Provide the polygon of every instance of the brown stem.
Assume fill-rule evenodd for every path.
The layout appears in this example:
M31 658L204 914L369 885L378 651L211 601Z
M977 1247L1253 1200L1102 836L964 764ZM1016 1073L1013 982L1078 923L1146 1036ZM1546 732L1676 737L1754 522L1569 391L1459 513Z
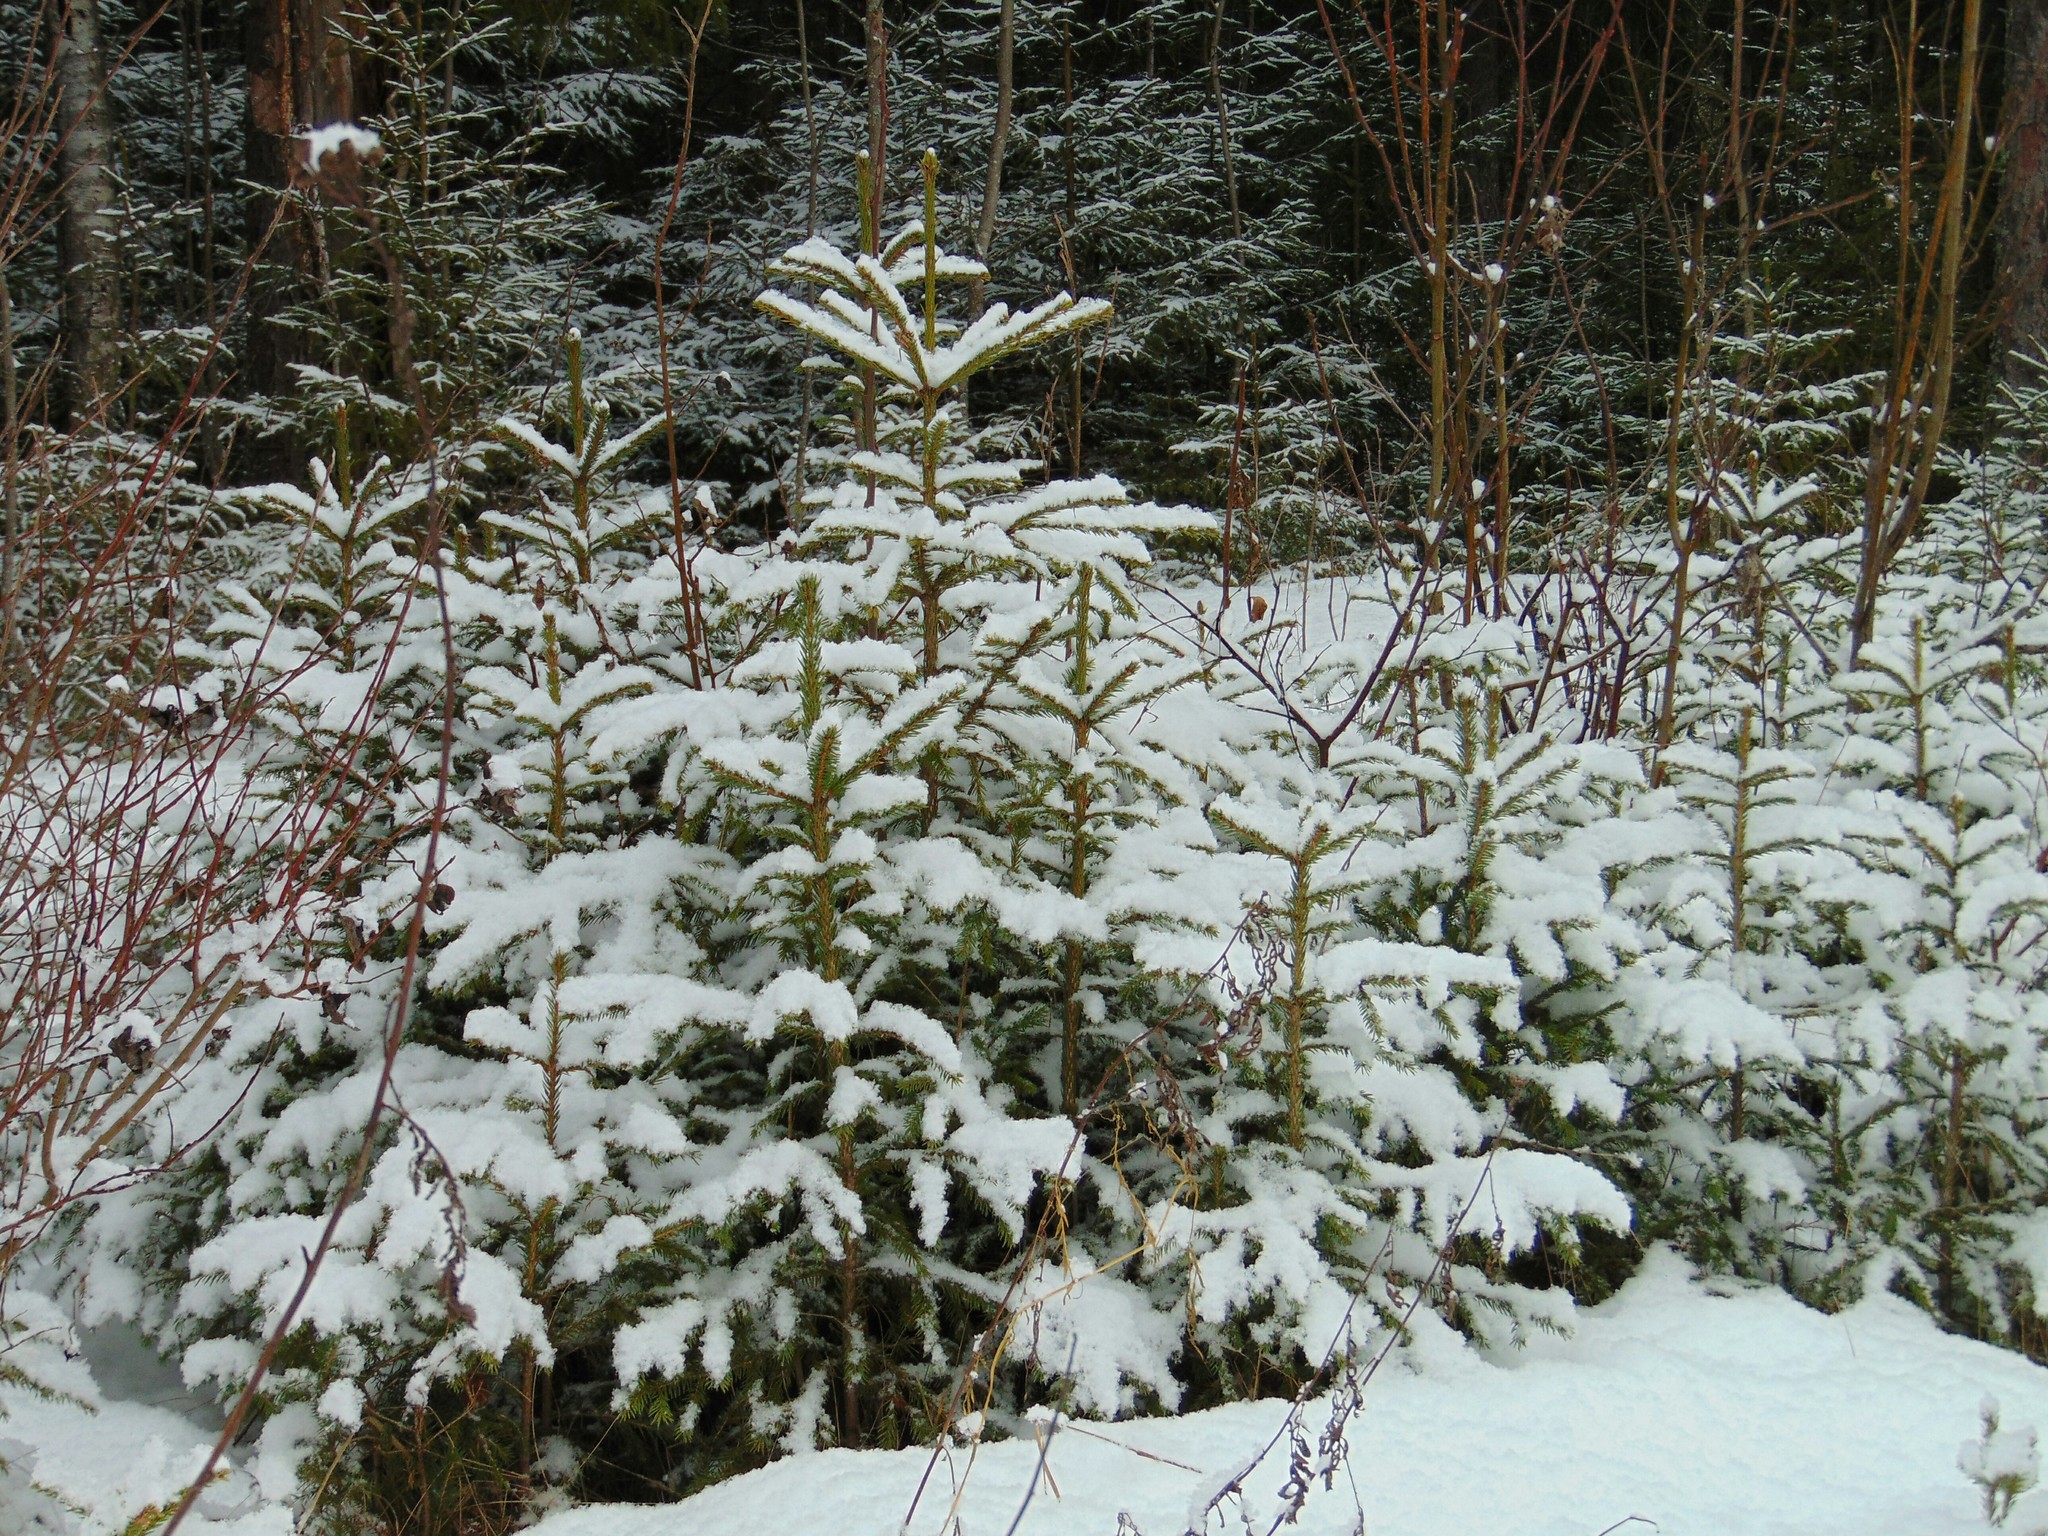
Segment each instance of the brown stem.
M1207 67L1213 105L1217 115L1222 165L1233 240L1241 240L1243 235L1242 216L1235 166L1233 140L1227 97L1222 84L1220 68L1220 47L1224 16L1224 0L1217 0L1208 42Z
M12 679L19 619L20 582L25 560L24 533L17 489L20 437L18 383L11 295L4 264L0 264L0 456L5 456L0 465L0 679ZM12 692L12 682L0 684Z
M664 216L655 239L652 268L657 329L657 345L678 579L682 589L686 650L693 686L702 686L710 667L701 603L693 563L687 552L687 523L675 419L676 411L672 380L668 321L664 284L665 249L677 212L685 169L690 155L698 59L713 0L704 0L694 27L688 29L690 44L687 58L685 100L681 140Z
M1943 1313L1952 1313L1955 1301L1955 1231L1957 1208L1962 1193L1965 1093L1973 1065L1959 1044L1951 1048L1948 1066L1948 1098L1944 1140L1941 1204L1945 1217L1939 1240L1939 1273L1940 1305Z
M1960 351L1956 333L1958 296L1967 255L1966 232L1970 222L1968 164L1973 138L1983 0L1964 0L1957 100L1934 221L1939 256L1931 278L1934 312L1925 371L1915 376L1912 359L1918 330L1908 341L1887 409L1885 437L1901 434L1901 458L1912 462L1912 477L1894 513L1895 473L1889 461L1867 481L1864 532L1851 627L1851 661L1874 633L1875 611L1882 579L1917 530L1943 441ZM1923 311L1929 278L1924 271L1914 317ZM1913 401L1910 421L1906 415L1908 398ZM1902 110L1911 117L1910 96Z
M1005 155L1012 122L1014 102L1014 72L1015 0L1000 0L996 65L997 102L989 162L975 242L976 257L985 265L989 258L995 231ZM984 280L976 278L970 292L971 314L978 318L984 305Z
M888 87L888 38L882 0L867 0L865 12L865 80L867 92L868 153L871 168L869 192L873 225L879 239L883 227L886 204L886 174L889 116Z

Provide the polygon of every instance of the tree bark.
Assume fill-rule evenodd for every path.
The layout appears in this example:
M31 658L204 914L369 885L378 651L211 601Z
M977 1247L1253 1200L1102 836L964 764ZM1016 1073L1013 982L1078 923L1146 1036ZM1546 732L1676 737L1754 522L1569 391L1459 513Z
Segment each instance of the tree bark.
M1515 101L1521 82L1514 39L1523 34L1510 10L1510 0L1490 0L1468 7L1472 20L1464 29L1458 80L1466 98L1458 115L1469 124L1485 122ZM1513 131L1500 132L1498 123L1489 123L1484 137L1469 134L1460 144L1464 174L1469 178L1476 218L1482 224L1495 224L1511 216Z
M888 39L882 0L867 0L865 11L865 79L867 94L868 147L871 166L871 210L878 245L886 244L888 237L885 227L887 142L889 113L887 81L888 67Z
M1937 263L1932 280L1932 324L1927 337L1924 369L1916 379L1910 372L1911 351L1894 380L1886 421L1911 424L1904 456L1891 462L1875 460L1867 482L1864 532L1850 630L1850 663L1872 637L1882 580L1919 527L1944 437L1959 359L1957 328L1958 296L1969 248L1964 233L1973 220L1968 164L1977 128L1975 109L1980 82L1983 0L1963 0L1956 105L1934 224L1939 243L1924 259ZM1901 494L1895 483L1895 467L1911 467Z
M2010 0L2006 13L2004 155L1997 234L1999 249L1998 272L2001 306L1998 346L2000 363L2009 381L2019 381L2013 353L2048 346L2048 0Z
M989 163L975 242L976 258L986 265L995 233L1005 154L1013 116L1014 82L1013 60L1015 27L1015 0L1001 0L995 67L997 101ZM972 308L978 318L983 302L983 284L979 279L973 285Z
M805 1L796 0L796 12L801 94L807 141L806 239L817 235L820 170L820 145L811 83ZM813 425L815 405L814 371L806 369L801 374L801 400L792 489L785 507L789 529L795 532L801 525L807 490L808 447ZM815 301L815 286L806 285L805 300Z
M245 42L248 81L248 179L265 190L248 199L248 232L252 246L264 245L264 257L249 292L249 337L244 356L244 382L251 391L267 395L287 392L293 385L293 366L310 358L310 338L286 316L291 307L318 293L321 232L313 212L285 203L300 161L296 135L305 128L353 120L358 110L353 39L343 24L348 0L252 0L247 16Z
M1243 236L1242 216L1236 176L1232 132L1227 99L1220 75L1220 48L1224 17L1224 0L1217 0L1208 40L1207 67L1213 104L1217 115L1221 162L1233 241L1241 240Z
M118 231L118 190L112 169L113 135L106 96L96 0L60 0L59 22L53 34L52 75L58 96L56 168L61 182L58 225L63 271L64 402L68 419L75 425L89 418L119 388L120 268L116 239Z

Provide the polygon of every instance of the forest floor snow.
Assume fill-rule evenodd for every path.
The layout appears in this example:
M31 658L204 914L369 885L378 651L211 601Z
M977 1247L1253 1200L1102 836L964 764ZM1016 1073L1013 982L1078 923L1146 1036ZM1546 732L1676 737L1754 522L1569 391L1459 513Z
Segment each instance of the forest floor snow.
M2008 1352L1940 1333L1921 1312L1886 1294L1830 1317L1771 1290L1699 1284L1677 1257L1660 1252L1614 1300L1584 1312L1572 1338L1545 1337L1494 1363L1448 1340L1386 1362L1350 1430L1349 1478L1314 1490L1296 1528L1307 1536L1348 1536L1363 1510L1366 1536L1595 1536L1620 1525L1620 1536L1952 1536L1985 1531L1977 1489L1957 1470L1958 1447L1976 1439L1980 1401L1997 1398L2006 1429L2048 1424L2048 1371ZM1180 1536L1207 1495L1246 1463L1280 1428L1288 1405L1261 1401L1167 1419L1062 1426L1016 1536L1119 1536ZM897 1536L931 1455L926 1451L831 1451L785 1460L666 1507L586 1506L544 1520L535 1536L722 1536L771 1528L776 1536ZM1007 1536L1038 1457L1028 1439L981 1446L957 1506L963 1536ZM1267 1536L1287 1467L1284 1441L1250 1481L1250 1523L1238 1509L1208 1519L1210 1536ZM940 1459L908 1528L909 1536L938 1536L968 1458L963 1448ZM2048 1525L2048 1490L2021 1500L2006 1530L2021 1536ZM1312 1444L1324 1421L1312 1410L1306 1426Z
M156 1529L151 1512L168 1512L199 1472L223 1418L214 1405L192 1393L134 1330L121 1325L80 1338L61 1311L30 1291L7 1295L8 1330L0 1342L0 1365L21 1378L0 1380L0 1536L114 1536L133 1528ZM290 1506L276 1495L291 1490L292 1481L272 1473L268 1485L232 1461L199 1498L184 1530L194 1536L291 1536Z
M1976 1488L1957 1470L1958 1447L1975 1439L1980 1401L1997 1398L2007 1430L2048 1425L2048 1371L2008 1352L1943 1334L1908 1304L1883 1294L1831 1317L1773 1291L1694 1281L1680 1259L1660 1251L1614 1300L1584 1312L1572 1337L1542 1337L1503 1359L1484 1358L1439 1332L1380 1369L1350 1430L1349 1474L1314 1490L1296 1528L1305 1536L1349 1536L1363 1511L1366 1536L1646 1536L1953 1536L1985 1532ZM963 1536L1007 1536L1038 1459L1030 1440L1010 1440L932 1459L928 1450L824 1452L787 1459L669 1506L582 1506L545 1518L535 1536L861 1536L899 1536L920 1479L933 1468L908 1536L937 1536L950 1510ZM62 1384L79 1402L52 1402L0 1385L0 1530L119 1532L142 1506L169 1500L203 1455L208 1431L190 1409L123 1399L118 1392L148 1386L147 1371L105 1360L88 1345L99 1383L74 1359ZM1250 1460L1284 1422L1287 1404L1262 1401L1166 1419L1060 1424L1017 1536L1119 1536L1181 1536L1204 1499ZM283 1508L238 1472L210 1495L200 1527L227 1536L283 1536L292 1526ZM1284 1441L1248 1480L1248 1507L1208 1518L1208 1536L1268 1536L1287 1466ZM2006 1531L2023 1536L2048 1528L2048 1489L2022 1499ZM1327 1410L1314 1404L1305 1425L1313 1443ZM264 1492L281 1491L272 1469L256 1468ZM30 1478L56 1499L31 1494Z

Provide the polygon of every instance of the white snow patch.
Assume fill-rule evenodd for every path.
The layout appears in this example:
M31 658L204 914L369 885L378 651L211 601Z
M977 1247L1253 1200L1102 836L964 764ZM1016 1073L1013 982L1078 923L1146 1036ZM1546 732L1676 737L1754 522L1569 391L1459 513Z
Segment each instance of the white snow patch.
M367 162L380 146L380 136L372 130L348 123L336 123L306 131L297 136L305 146L305 160L308 172L317 174L325 157L339 152L345 147L353 149L360 161Z
M1469 1351L1434 1353L1420 1374L1396 1356L1375 1376L1352 1432L1350 1468L1373 1536L1591 1536L1631 1515L1654 1521L1660 1536L1956 1536L1984 1532L1978 1490L1957 1470L1957 1442L1974 1431L1987 1392L2001 1400L2009 1426L2048 1422L2048 1372L2011 1353L1943 1334L1907 1303L1882 1295L1830 1317L1774 1291L1702 1287L1675 1256L1659 1252L1613 1302L1583 1312L1573 1338L1544 1337L1492 1363ZM1018 1536L1112 1536L1123 1512L1145 1536L1182 1536L1193 1495L1239 1471L1284 1419L1286 1404L1260 1401L1171 1418L1061 1426L1047 1461L1059 1493L1041 1483ZM589 1506L543 1520L536 1536L665 1536L753 1528L770 1510L779 1536L897 1536L931 1452L831 1452L769 1466L670 1506ZM967 1532L1006 1531L1032 1474L1037 1448L1027 1437L976 1447L958 1515ZM971 1457L958 1445L942 1456L908 1536L936 1536ZM1344 1475L1329 1493L1318 1484L1296 1528L1305 1536L1347 1536L1358 1516ZM1249 1502L1272 1517L1286 1468L1285 1441L1248 1482ZM2048 1522L2048 1492L2021 1498L2009 1529L2022 1532ZM1320 1403L1307 1416L1311 1443L1326 1421Z

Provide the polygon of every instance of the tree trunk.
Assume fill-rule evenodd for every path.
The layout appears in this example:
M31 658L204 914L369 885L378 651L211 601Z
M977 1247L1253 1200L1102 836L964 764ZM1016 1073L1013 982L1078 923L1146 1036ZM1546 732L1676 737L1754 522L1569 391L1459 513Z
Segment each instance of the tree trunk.
M1220 66L1221 35L1225 18L1223 0L1217 0L1208 41L1207 67L1212 100L1217 116L1221 163L1233 241L1241 240L1243 236L1242 215L1236 177L1232 131L1226 94L1221 81ZM1064 131L1070 144L1072 131L1069 126ZM1070 219L1072 198L1070 174L1069 179Z
M989 163L975 241L976 256L984 265L988 262L996 227L1005 155L1013 117L1014 79L1013 71L1015 0L1001 0L995 65L997 100ZM972 286L971 303L973 313L978 319L984 303L983 280L977 279Z
M1503 131L1494 116L1513 103L1521 81L1513 38L1521 34L1510 11L1511 0L1487 0L1485 4L1468 7L1473 20L1464 28L1458 79L1466 97L1458 115L1468 123L1485 123L1485 135L1468 134L1459 147L1472 194L1474 213L1481 224L1496 224L1509 216L1513 188L1512 131Z
M120 266L117 248L118 192L112 168L113 138L105 89L96 0L61 0L59 23L53 35L52 74L59 100L56 166L61 182L58 225L63 267L63 324L66 414L74 425L88 419L119 387Z
M1906 544L1917 534L1942 445L1959 362L1958 293L1969 250L1964 231L1976 221L1967 168L1976 130L1975 106L1979 87L1983 0L1963 0L1956 104L1934 223L1939 245L1923 258L1937 264L1930 285L1933 319L1925 345L1925 360L1916 377L1909 337L1881 423L1900 434L1873 462L1867 481L1864 532L1850 630L1850 664L1873 636L1881 583ZM1916 307L1912 321L1917 331L1921 311ZM1902 471L1908 476L1902 488L1895 485Z
M2048 0L2010 0L2006 14L2004 154L1997 235L1999 248L1998 282L2002 301L1998 339L1999 359L2008 379L2017 382L2019 371L2011 360L2013 352L2048 345Z
M878 244L886 244L888 236L885 228L887 143L889 115L887 83L888 59L888 39L882 0L867 0L865 15L865 79L867 94L867 120L871 174L872 216Z
M299 159L295 136L301 129L354 120L357 109L354 49L343 23L348 0L251 0L244 38L249 81L247 159L249 180L265 190L247 201L251 246L263 245L264 255L249 294L249 339L245 350L244 383L254 393L267 396L290 391L294 365L309 359L310 338L286 318L289 308L319 293L321 232L313 212L285 205Z
M866 0L864 29L868 143L865 173L860 187L864 228L862 246L869 254L878 255L885 248L886 166L889 119L887 91L888 43L883 0ZM878 380L872 366L862 367L861 411L858 438L861 447L873 453L878 447ZM868 505L873 506L879 485L872 472L866 477ZM879 337L880 316L871 317L871 336Z

